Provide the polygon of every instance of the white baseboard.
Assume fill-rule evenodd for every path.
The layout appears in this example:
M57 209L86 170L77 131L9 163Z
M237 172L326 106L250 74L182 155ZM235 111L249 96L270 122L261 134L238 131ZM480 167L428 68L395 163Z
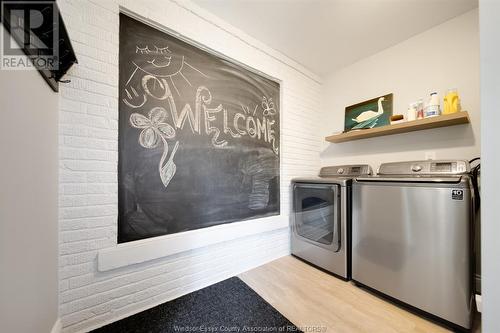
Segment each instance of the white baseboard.
M477 293L475 296L477 311L481 313L482 311L482 299L481 295L477 295Z
M61 333L62 329L62 324L60 318L57 318L57 319L54 324L50 332L51 333Z

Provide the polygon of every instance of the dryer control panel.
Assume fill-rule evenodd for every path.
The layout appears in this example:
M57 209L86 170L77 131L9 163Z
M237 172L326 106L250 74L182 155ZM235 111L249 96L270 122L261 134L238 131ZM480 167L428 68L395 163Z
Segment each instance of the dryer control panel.
M372 174L372 170L370 166L365 164L360 165L349 165L333 166L329 166L321 168L319 175L321 177L330 177L347 176L351 177L371 175Z

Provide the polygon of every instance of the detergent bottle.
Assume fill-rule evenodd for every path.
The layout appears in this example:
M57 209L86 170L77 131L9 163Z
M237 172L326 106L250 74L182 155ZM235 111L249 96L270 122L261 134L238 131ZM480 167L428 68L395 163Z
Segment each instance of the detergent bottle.
M437 93L438 92L432 92L430 95L429 101L425 109L425 117L432 117L440 115L440 110L439 99Z
M449 89L446 94L444 98L444 109L443 114L448 114L455 113L461 111L460 99L458 94L457 89Z

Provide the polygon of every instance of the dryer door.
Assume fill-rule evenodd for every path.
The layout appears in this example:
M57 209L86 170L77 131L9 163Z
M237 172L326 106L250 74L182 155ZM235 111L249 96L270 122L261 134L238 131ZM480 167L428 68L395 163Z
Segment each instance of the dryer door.
M307 241L335 252L339 251L341 247L340 200L340 186L333 184L323 184L295 183L293 190L293 211L292 228L295 235Z

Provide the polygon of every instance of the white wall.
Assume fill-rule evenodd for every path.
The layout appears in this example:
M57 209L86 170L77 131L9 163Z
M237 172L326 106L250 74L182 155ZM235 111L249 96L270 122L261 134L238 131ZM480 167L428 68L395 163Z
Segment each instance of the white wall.
M461 97L463 109L469 112L472 125L462 125L451 127L368 139L338 144L323 143L321 157L323 165L335 164L370 163L374 169L382 162L425 159L425 152L435 152L435 158L450 158L469 159L480 154L479 64L479 49L478 10L473 10L370 57L366 58L331 75L325 80L324 95L324 118L323 137L343 130L345 107L369 99L389 93L394 93L393 114L405 114L409 103L428 96L431 91L439 92L441 99L447 88L457 88Z
M237 239L106 272L98 272L96 259L99 249L116 248L117 214L118 31L119 25L119 5L238 61L282 80L282 181L281 185L282 213L285 219L288 213L289 182L291 177L315 174L319 167L320 137L317 132L317 125L320 119L321 86L317 77L289 59L186 1L109 1L60 0L60 5L79 63L68 76L72 83L61 88L60 126L60 309L65 332L82 331L102 325L216 282L289 253L289 234L287 228Z
M482 116L481 129L482 145L481 149L482 159L482 199L481 203L482 229L482 270L483 332L487 333L494 332L500 332L500 248L500 212L498 205L500 194L500 156L499 151L500 133L498 125L500 121L499 105L498 101L500 96L500 2L491 0L480 0L480 15L481 89L481 108Z
M58 289L57 278L58 269L57 176L57 158L58 97L45 82L38 72L21 70L16 71L0 70L0 159L0 331L22 333L49 332L56 321L58 313ZM1 34L4 26L0 26Z

